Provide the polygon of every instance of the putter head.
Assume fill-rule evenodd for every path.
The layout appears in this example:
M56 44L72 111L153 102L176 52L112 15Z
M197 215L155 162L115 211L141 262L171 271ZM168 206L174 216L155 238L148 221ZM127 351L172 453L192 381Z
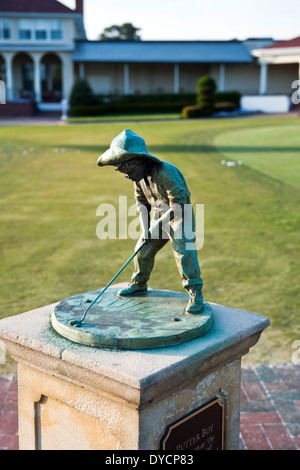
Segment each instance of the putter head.
M81 321L79 320L71 320L73 321L69 321L69 324L70 326L81 327Z

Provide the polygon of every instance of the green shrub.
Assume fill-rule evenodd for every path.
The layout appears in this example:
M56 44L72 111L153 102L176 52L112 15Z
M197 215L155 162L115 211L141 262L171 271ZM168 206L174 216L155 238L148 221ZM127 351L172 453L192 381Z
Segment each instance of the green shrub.
M73 106L70 111L70 116L73 117L90 117L88 116L94 117L104 115L109 113L110 106L108 105L82 105L78 106Z
M196 104L201 110L201 114L204 116L210 116L214 111L215 94L216 88L216 84L213 78L209 76L204 76L197 81L197 91Z
M189 105L191 106L186 106L182 109L181 113L182 117L186 119L190 119L197 118L201 116L201 110L198 106L194 105Z
M215 95L215 104L220 103L230 103L235 106L235 109L239 109L240 107L241 94L237 91L226 91L222 92L216 92Z
M182 105L183 102L187 105L194 104L195 100L195 93L180 93L176 94L172 93L161 93L157 94L148 94L140 95L136 94L136 95L130 94L132 95L121 95L119 98L121 102L126 103L157 103L161 104L166 103L178 103Z
M234 111L237 109L238 109L235 103L229 102L219 102L214 104L214 111L218 112L223 111L229 112L230 111Z
M82 79L77 79L72 88L69 101L70 101L70 105L71 109L77 106L84 106L93 105L97 103L98 101L91 88L88 82Z

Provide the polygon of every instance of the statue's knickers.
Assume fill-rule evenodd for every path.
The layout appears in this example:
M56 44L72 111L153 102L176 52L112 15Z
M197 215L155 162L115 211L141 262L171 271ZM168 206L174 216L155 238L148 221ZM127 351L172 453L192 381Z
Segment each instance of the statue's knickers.
M182 280L182 285L187 289L191 286L198 286L202 287L203 283L197 256L197 250L180 249L180 253L176 248L178 241L174 244L172 242L173 251L176 262L176 264ZM158 238L160 239L151 239L148 243L138 254L134 260L134 273L132 277L132 283L146 284L150 277L154 264L155 255L157 254L159 250L165 246L169 239ZM141 237L136 246L136 250L143 242L143 238Z

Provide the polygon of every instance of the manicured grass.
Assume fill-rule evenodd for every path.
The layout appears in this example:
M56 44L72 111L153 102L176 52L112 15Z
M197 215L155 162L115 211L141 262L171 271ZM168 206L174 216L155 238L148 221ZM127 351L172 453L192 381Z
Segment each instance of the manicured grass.
M284 126L280 129L276 126L245 129L221 134L217 136L215 143L219 152L223 154L228 160L241 160L252 168L269 176L300 188L300 160L299 156L300 146L300 123L298 123L288 126Z
M135 240L99 240L96 236L96 226L100 219L95 214L100 203L112 203L118 208L119 195L128 195L128 206L134 202L132 184L111 168L100 168L96 166L97 157L109 146L112 139L126 127L143 136L147 142L149 152L178 166L184 173L192 194L192 203L205 204L205 244L198 254L204 281L204 296L209 301L263 314L271 318L271 326L264 332L260 342L246 358L244 362L286 362L291 360L293 341L300 338L299 319L299 189L282 175L289 164L293 176L299 156L299 118L271 118L249 119L243 118L164 122L137 122L75 125L52 127L0 127L1 148L0 153L0 211L1 225L0 244L1 254L0 317L6 317L57 301L78 293L99 288L105 285L133 252ZM154 287L182 290L172 253L171 246L167 246L158 254L150 285ZM246 152L235 160L243 159L243 166L227 167L220 164L225 155L217 149L233 146L229 137L235 131L240 139L233 144L248 147ZM293 158L277 158L275 168L269 155L272 151L279 156L278 148L292 148ZM260 147L259 166L253 164L251 145ZM128 266L117 281L130 281L132 266ZM260 141L254 140L250 135L259 135ZM262 138L267 127L266 141Z

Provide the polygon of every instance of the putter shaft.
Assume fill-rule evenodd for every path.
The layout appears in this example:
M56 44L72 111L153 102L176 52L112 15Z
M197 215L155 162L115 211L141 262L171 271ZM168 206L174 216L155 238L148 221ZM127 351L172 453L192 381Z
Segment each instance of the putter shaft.
M108 288L127 266L132 260L140 251L143 247L147 244L148 240L145 240L143 243L125 263L111 280L101 291L98 295L93 301L87 308L84 313L81 319L77 320L73 320L69 321L69 325L79 327L86 317L87 314L89 310L97 301Z

